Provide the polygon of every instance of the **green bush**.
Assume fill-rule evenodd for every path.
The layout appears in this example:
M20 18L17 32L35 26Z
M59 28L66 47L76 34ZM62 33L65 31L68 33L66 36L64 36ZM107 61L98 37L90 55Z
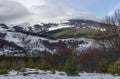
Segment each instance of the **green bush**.
M102 61L100 63L99 68L99 72L106 73L108 69L108 63L106 59L102 59Z
M115 74L115 66L112 64L110 64L108 68L108 73Z
M12 61L13 64L11 66L12 69L17 70L21 70L21 68L25 68L26 65L24 60L21 59L13 62Z
M1 76L3 74L8 74L8 73L7 69L3 69L1 70L0 68L0 72Z
M34 68L35 67L35 63L34 63L32 58L30 58L27 62L27 67L30 68Z
M116 62L110 65L109 64L108 72L112 74L115 74L120 75L120 60L119 58Z
M0 62L0 74L7 74L8 73L7 70L10 69L10 64L3 61L4 62Z
M36 62L39 58L35 57L14 57L10 56L12 57L8 56L0 56L0 70L6 70L13 69L11 70L15 69L13 70L19 70L23 68L35 68L39 66L37 65Z
M4 70L5 69L10 69L11 65L10 67L10 63L4 61L0 63L0 69Z
M44 71L52 69L51 65L49 64L44 60L42 60L39 66L39 68L42 70L46 70Z
M59 64L57 68L58 71L63 71L64 70L64 66L60 64Z

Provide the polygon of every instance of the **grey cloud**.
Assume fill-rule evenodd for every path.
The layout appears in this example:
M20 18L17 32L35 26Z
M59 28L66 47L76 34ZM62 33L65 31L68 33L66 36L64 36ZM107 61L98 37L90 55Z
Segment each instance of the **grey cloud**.
M22 23L28 21L26 22L31 21L32 21L36 22L34 21L48 22L52 20L53 21L64 19L81 18L96 19L95 15L92 15L94 14L88 12L84 12L81 6L81 11L77 11L71 8L65 3L63 2L66 0L24 0L26 1L22 0L0 0L0 22L13 23ZM42 2L43 4L39 3Z
M87 12L84 12L82 8L81 7L81 11L77 11L71 8L70 8L63 3L61 2L64 0L58 0L60 1L56 0L45 0L45 4L43 5L37 6L33 6L32 8L39 18L42 19L48 20L51 19L57 20L58 19L64 19L79 18L83 18L95 20L97 19L96 16L91 13Z
M14 20L23 18L31 14L23 5L17 2L12 1L8 0L0 0L0 22L8 22Z

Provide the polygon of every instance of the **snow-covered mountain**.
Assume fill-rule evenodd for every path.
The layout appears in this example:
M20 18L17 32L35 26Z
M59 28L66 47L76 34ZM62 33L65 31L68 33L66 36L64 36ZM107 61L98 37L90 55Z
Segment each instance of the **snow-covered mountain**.
M44 55L44 52L48 52L53 54L60 48L65 47L70 49L74 47L78 50L76 51L81 51L90 47L96 47L100 46L92 39L84 38L76 38L62 39L58 39L54 40L42 37L39 34L46 32L63 28L66 28L73 27L81 29L88 28L97 29L101 28L99 22L97 22L89 20L78 19L74 19L74 20L63 21L56 23L40 23L34 24L26 23L19 25L7 25L3 23L0 24L0 54L2 55L6 55L23 56L27 55L30 56L40 56Z
M23 32L19 32L12 29L16 28L20 30L19 31L23 29L20 29L20 28L16 26L17 27L10 28L6 28L8 29L1 27L0 28L0 54L2 55L6 55L23 56L40 56L44 55L45 52L52 53L52 54L56 53L56 50L60 48L65 47L70 49L74 47L79 51L84 50L82 49L86 49L90 47L94 47L95 43L97 45L94 40L85 38L79 38L61 39L52 40L52 39L45 38L35 35L27 34Z
M82 28L80 29L85 28L90 28L98 30L101 29L100 22L90 20L80 19L69 19L71 20L61 21L57 23L32 23L32 24L29 22L24 23L19 25L11 25L12 28L13 26L16 31L26 31L36 33L42 33L48 31L50 31L58 29L71 27Z

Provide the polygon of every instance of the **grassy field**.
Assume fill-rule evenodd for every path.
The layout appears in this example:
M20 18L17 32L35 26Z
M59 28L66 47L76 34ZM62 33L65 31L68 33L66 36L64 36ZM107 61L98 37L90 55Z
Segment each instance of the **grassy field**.
M66 28L52 31L45 33L44 36L50 38L57 39L61 39L59 38L63 39L67 38L80 37L89 37L87 38L94 36L98 31L97 30L86 28L88 29L83 29L71 27L72 28Z

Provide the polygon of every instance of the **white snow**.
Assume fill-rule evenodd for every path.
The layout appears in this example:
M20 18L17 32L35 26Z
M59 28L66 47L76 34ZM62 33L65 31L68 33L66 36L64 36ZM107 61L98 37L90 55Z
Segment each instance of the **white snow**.
M89 48L87 49L92 48L99 48L101 46L92 39L81 38L83 39L80 40L83 40L87 42L86 44L79 44L79 46L75 49L78 51L84 51L82 50Z
M92 40L94 39L80 38L76 38L78 39L73 38L65 39L59 39L55 40L47 39L42 37L34 36L30 36L32 35L26 36L25 34L14 32L7 32L7 34L5 38L5 40L9 40L8 41L16 43L18 45L24 47L22 46L27 46L34 50L38 50L42 51L46 50L52 53L54 53L54 51L52 50L50 50L43 45L41 41L46 40L50 42L51 43L56 43L60 41L60 40L63 41L67 41L65 42L70 41L84 41L88 43L84 44L79 44L77 48L75 48L79 51L81 51L90 47L98 47L97 44ZM25 41L30 40L30 42L29 43L24 45L22 42L22 38L25 38Z
M4 39L8 41L13 42L19 46L27 49L27 48L31 49L28 51L32 53L33 51L35 53L36 51L36 54L43 51L47 51L51 53L52 54L54 54L56 52L56 48L52 49L47 48L44 44L43 46L43 41L49 41L49 43L59 43L57 42L62 41L66 43L67 45L68 42L72 42L77 41L79 42L82 41L86 42L82 44L78 44L77 51L82 51L88 48L94 47L92 48L97 47L98 47L98 46L94 40L92 39L83 38L79 38L75 39L77 38L62 39L53 40L37 36L27 35L22 33L12 32L7 32L7 34ZM70 47L69 45L68 47ZM2 54L1 52L0 54Z
M55 26L48 28L48 31L50 31L59 29L71 27L74 27L70 25L66 25L60 24L62 25Z
M25 72L21 72L15 71L13 70L9 72L9 73L4 75L0 75L0 79L120 79L120 76L114 76L109 74L105 74L91 73L84 73L86 72L82 73L79 73L79 76L67 76L66 73L62 72L55 71L57 72L54 74L53 75L51 71L46 71L46 72L41 70L35 69L29 69L27 68Z
M5 29L0 27L0 32L5 33L8 31Z
M56 41L44 38L41 37L28 35L28 36L25 34L14 32L7 32L7 34L5 38L4 39L9 41L12 42L13 42L19 46L24 47L25 46L31 48L34 52L34 50L45 51L46 50L53 54L55 52L51 50L50 50L43 45L41 41L44 40L46 40L52 42L58 42ZM28 41L30 42L24 44L23 42L27 42ZM22 41L23 37L25 40L26 41ZM31 41L29 41L29 40L30 40Z

